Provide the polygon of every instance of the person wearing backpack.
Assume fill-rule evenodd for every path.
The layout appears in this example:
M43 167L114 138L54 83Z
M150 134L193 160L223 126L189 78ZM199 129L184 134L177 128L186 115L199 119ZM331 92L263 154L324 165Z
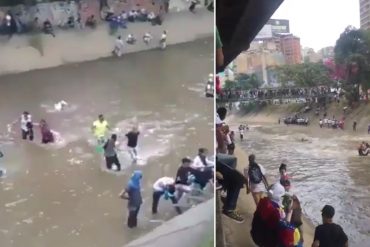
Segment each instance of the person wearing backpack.
M269 187L267 180L265 176L265 169L260 165L255 162L255 156L256 155L252 154L249 157L249 166L247 170L245 170L245 175L248 179L248 180L250 191L257 206L260 200L264 195L267 191L266 189Z

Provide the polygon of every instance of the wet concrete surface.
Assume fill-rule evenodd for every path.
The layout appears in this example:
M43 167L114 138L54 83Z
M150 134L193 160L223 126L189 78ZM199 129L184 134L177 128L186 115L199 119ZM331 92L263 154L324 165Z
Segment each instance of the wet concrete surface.
M213 38L170 47L165 51L151 51L127 55L121 59L113 58L14 75L0 77L0 148L6 156L0 160L1 166L7 169L8 175L0 180L0 238L2 247L49 246L59 247L64 246L114 247L123 245L158 226L162 220L168 220L177 214L169 202L161 201L158 215L154 217L150 213L152 185L161 176L174 176L182 156L195 156L199 146L213 150L213 100L204 97L204 89L208 74L213 71ZM117 173L107 172L103 167L102 157L96 153L90 127L99 113L103 113L113 128L118 128L119 139L123 150L119 155L124 171ZM118 198L118 194L126 184L133 169L142 169L144 175L142 184L144 200L139 217L139 228L132 230L126 228L126 202ZM19 117L25 109L31 113L35 122L43 118L47 120L53 130L59 132L61 137L57 144L41 146L39 132L35 127L36 137L34 142L20 140L19 125L15 125L11 133L7 133L7 125ZM133 166L124 146L125 142L124 135L134 124L139 124L141 131L139 142L139 163ZM66 100L70 106L63 112L54 112L53 105L60 100Z

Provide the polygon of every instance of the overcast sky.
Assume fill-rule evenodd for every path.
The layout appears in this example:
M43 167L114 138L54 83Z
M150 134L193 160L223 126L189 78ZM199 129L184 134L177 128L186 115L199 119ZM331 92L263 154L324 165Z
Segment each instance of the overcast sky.
M302 47L310 47L317 50L327 46L334 46L336 41L347 26L351 25L356 27L360 26L359 0L284 0L283 4L280 7L275 13L272 18L281 19L290 19L290 32L301 38L301 43Z

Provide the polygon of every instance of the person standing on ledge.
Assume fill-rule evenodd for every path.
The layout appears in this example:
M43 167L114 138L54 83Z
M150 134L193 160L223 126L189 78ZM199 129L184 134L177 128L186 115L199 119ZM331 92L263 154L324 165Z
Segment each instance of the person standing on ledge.
M334 223L333 222L333 218L335 214L335 209L329 205L325 205L322 211L322 218L323 224L316 227L314 237L314 241L311 247L348 247L348 239L347 235L343 231L342 227Z
M126 188L121 192L120 197L123 199L128 200L128 206L129 214L127 222L127 224L129 228L133 228L137 227L137 217L142 203L141 188L142 171L138 170L136 170L132 175L130 180Z

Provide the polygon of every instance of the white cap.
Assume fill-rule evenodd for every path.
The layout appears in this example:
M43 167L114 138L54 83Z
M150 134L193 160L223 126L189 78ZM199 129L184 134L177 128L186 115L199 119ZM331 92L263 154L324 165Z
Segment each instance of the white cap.
M285 189L280 183L281 182L276 182L278 183L273 184L271 188L268 192L268 195L270 199L274 202L279 204L280 206L282 202L282 197L286 194Z

